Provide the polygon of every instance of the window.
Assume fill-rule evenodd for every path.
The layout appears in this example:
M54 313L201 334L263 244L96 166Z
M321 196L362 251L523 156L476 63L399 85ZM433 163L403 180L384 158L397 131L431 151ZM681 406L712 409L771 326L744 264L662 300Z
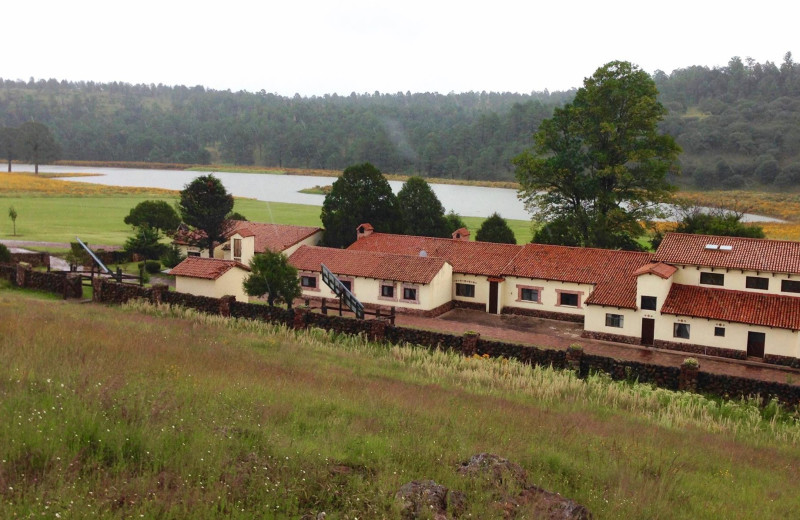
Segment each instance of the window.
M187 251L187 257L200 257L201 255L199 251Z
M241 261L242 251L242 241L243 240L234 238L233 241L233 254L234 260L239 261Z
M800 281L792 280L782 280L781 285L781 291L784 292L800 293Z
M380 294L381 298L394 299L395 288L393 283L381 283Z
M526 288L522 288L520 292L520 299L524 301L528 301L539 302L539 291L535 289Z
M657 310L657 297L649 296L641 296L641 310Z
M724 284L724 274L719 273L700 272L700 284L723 286Z
M342 280L340 279L341 282L348 291L352 293L352 281L350 280Z
M725 337L725 328L723 327L715 327L714 330L714 336L719 337Z
M673 332L673 337L677 338L688 339L690 338L690 325L685 323L674 323Z
M412 301L417 302L417 288L413 287L403 287L403 300Z
M746 276L746 288L751 289L768 290L769 286L769 279L764 277Z
M456 283L456 296L473 298L475 295L475 286L471 284Z
M614 327L621 328L623 327L624 319L623 315L607 313L605 323L607 327Z
M317 287L317 276L301 275L300 280L301 286L305 288L309 288L313 289Z
M577 293L559 292L559 305L564 306L569 306L578 307L579 303L579 298Z

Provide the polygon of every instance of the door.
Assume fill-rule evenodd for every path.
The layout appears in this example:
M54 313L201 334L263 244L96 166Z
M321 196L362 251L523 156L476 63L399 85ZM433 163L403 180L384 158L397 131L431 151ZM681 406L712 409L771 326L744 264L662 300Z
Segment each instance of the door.
M650 318L642 318L642 330L641 345L647 345L652 346L654 342L654 319Z
M489 302L489 313L493 314L497 314L498 310L498 282L490 281Z
M756 357L763 358L765 349L765 333L756 332L748 331L747 354L748 357Z

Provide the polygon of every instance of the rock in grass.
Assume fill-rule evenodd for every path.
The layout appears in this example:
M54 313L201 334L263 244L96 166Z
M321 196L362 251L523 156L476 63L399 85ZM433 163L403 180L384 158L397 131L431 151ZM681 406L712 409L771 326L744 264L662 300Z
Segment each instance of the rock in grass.
M431 480L421 480L405 483L395 495L395 499L400 503L402 519L431 518L437 520L445 520L451 517L448 513L456 518L465 507L465 495L458 491L453 491Z

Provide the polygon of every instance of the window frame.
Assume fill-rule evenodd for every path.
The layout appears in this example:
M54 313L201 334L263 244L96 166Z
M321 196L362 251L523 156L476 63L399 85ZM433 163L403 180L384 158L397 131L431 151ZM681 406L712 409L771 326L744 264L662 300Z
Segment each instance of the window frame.
M233 260L241 262L242 254L242 238L233 238L232 241L233 242L232 247L232 256Z
M658 298L655 296L648 296L642 295L640 299L640 309L644 310L657 311L657 302ZM645 299L652 300L652 307L648 306L645 306Z
M800 280L783 279L781 282L781 292L792 293L800 293ZM793 288L786 288L788 287L795 287Z
M534 286L518 284L516 285L517 291L517 297L516 301L520 302L538 304L542 304L542 297L543 287L539 286ZM536 299L527 299L522 296L525 291L532 291L536 293Z
M605 326L615 328L624 328L624 315L620 314L612 313L606 313L605 318Z
M471 283L455 282L455 294L457 297L468 298L475 298L475 283ZM459 294L459 288L466 289L470 289L465 291L472 294Z
M407 303L419 303L419 286L415 284L411 284L403 283L400 289L401 289L399 296L400 301ZM406 292L411 290L415 291L414 292L414 299L406 298Z
M317 292L320 291L319 282L319 274L311 272L299 272L301 290L309 291L313 291ZM303 285L303 279L308 279L314 281L314 286Z
M573 291L561 290L557 289L556 292L557 293L556 304L557 307L566 307L579 309L582 308L581 302L583 293L582 291ZM576 305L567 304L563 303L563 298L565 295L570 296L576 296Z
M714 336L717 337L725 337L726 335L726 327L716 326L714 328Z
M704 271L700 273L700 285L724 286L725 274L713 272ZM716 283L718 279L721 283ZM705 277L706 281L703 281Z
M378 299L392 301L397 301L397 293L394 281L381 281L379 284L379 290ZM389 296L384 295L384 288L391 288L391 295Z
M768 291L769 289L769 278L765 277L753 276L746 276L746 280L745 287L748 289L752 289ZM758 282L763 282L763 287L756 286Z
M691 332L690 331L690 324L686 323L676 322L673 325L673 338L686 339L690 339ZM680 332L685 329L685 336Z
M350 277L342 276L338 276L337 274L337 277L348 289L351 294L355 295L354 288L354 278Z

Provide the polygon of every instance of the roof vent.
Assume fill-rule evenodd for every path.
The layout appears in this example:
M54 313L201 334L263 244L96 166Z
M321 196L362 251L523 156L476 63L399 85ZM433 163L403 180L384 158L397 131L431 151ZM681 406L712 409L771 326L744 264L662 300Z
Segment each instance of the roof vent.
M720 246L716 244L706 244L705 247L706 250L716 250L720 249Z
M422 257L427 257L428 255L427 251L423 250L422 249L419 253L419 256Z
M730 245L721 245L720 247L719 245L719 250L724 251L732 251L732 246Z

